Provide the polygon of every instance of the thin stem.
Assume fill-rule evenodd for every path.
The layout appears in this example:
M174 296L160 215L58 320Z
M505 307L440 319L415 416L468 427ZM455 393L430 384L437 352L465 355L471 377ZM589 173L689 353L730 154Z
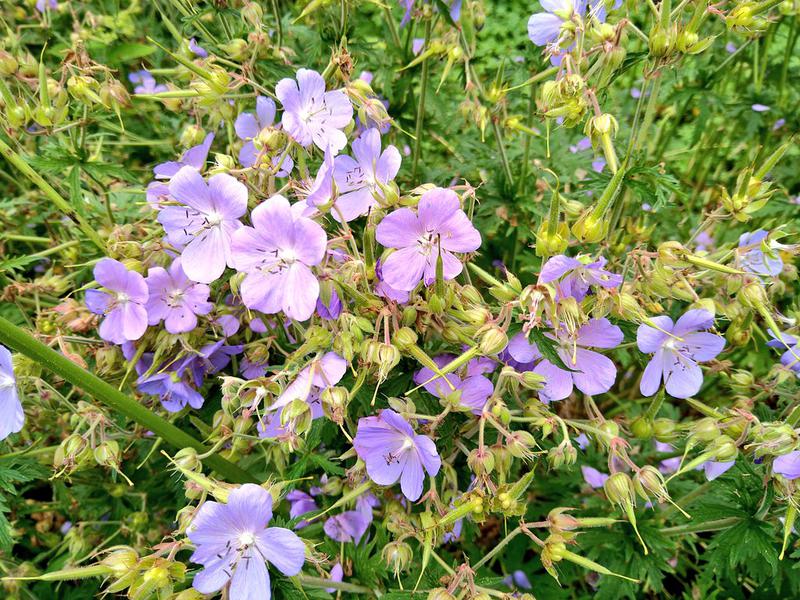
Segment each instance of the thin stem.
M201 453L208 453L208 448L196 439L149 410L136 401L123 394L107 383L77 365L61 354L44 345L29 334L0 316L0 342L12 349L23 354L104 404L132 419L178 449L190 447ZM236 483L259 482L254 476L218 455L211 455L204 461L225 478Z

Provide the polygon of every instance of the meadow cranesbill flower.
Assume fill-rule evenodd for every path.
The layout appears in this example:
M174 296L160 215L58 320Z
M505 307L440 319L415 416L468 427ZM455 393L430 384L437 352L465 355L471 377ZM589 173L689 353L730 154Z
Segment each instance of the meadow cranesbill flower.
M344 573L341 565L338 561L332 568L329 576L329 580L333 582L342 582ZM325 591L330 594L333 594L337 591L336 588L325 588Z
M37 0L35 6L40 13L44 13L48 9L53 10L57 9L58 5L58 0Z
M308 513L319 509L313 497L309 494L301 490L292 490L286 495L286 499L290 504L290 517L294 519ZM295 525L294 529L300 529L308 525L308 521L302 520Z
M168 87L163 84L158 84L150 72L146 70L141 70L141 71L130 73L128 76L129 81L135 84L134 91L135 94L151 94L164 92L168 91Z
M239 220L247 210L247 187L232 176L225 174L214 175L206 182L197 170L187 165L172 177L169 186L170 194L180 206L167 206L159 212L158 221L162 224L170 242L182 250L182 264L184 272L191 280L202 283L211 283L221 276L226 266L232 266L231 255L231 238L234 232L242 226Z
M581 470L584 481L590 486L595 489L602 488L609 477L609 475L598 470L590 466L582 465Z
M239 153L239 162L245 167L259 166L261 159L261 155L263 151L258 149L255 141L263 131L273 127L276 113L276 106L273 100L259 95L256 99L256 110L255 114L247 112L241 113L237 118L234 125L237 136L245 142ZM287 151L279 154L272 159L272 166L281 166L276 174L279 177L287 177L292 171L294 164Z
M698 469L703 469L707 481L713 481L734 466L735 461L718 462L714 461L707 461L698 467Z
M702 309L694 309L688 311L674 323L668 316L659 316L651 319L660 329L644 324L640 325L637 332L637 344L640 351L653 355L642 376L640 390L644 396L652 396L657 392L663 379L667 393L676 398L687 398L698 392L702 384L703 376L698 363L713 360L725 347L725 339L718 335L705 331L713 326L714 318L710 312Z
M781 364L793 371L798 376L800 376L800 344L795 336L785 333L780 333L780 338L769 328L768 333L773 339L766 343L767 346L785 351L781 357Z
M341 315L343 307L341 300L335 290L332 289L329 304L324 303L321 297L317 300L316 309L317 314L324 320L336 320Z
M161 267L153 267L149 269L146 280L149 291L149 298L146 305L149 325L155 325L164 320L167 332L174 334L183 333L193 330L197 325L197 315L206 315L211 311L213 306L208 300L210 290L208 285L191 281L185 274L182 267L180 258L176 258L167 270Z
M188 47L191 52L197 56L201 58L208 58L208 52L198 44L195 38L191 38L188 43Z
M306 198L306 202L309 207L318 207L328 205L334 197L336 190L334 177L335 167L335 159L331 152L325 151L323 161L318 170L314 181L309 190ZM311 210L310 213L303 212L303 216L311 216L315 211Z
M380 296L398 303L403 304L408 302L410 296L409 291L402 290L398 290L386 283L383 277L382 262L379 258L376 262L375 267L376 282L374 288L375 293Z
M562 325L552 334L546 335L557 343L556 353L570 370L564 370L544 358L534 367L533 372L545 378L545 384L539 395L541 399L547 402L566 399L573 392L573 386L588 395L595 395L607 392L613 385L616 378L616 368L613 362L603 355L589 349L593 347L608 349L616 347L623 341L622 331L605 318L591 320L573 332ZM509 351L514 359L522 363L526 363L536 359L540 354L538 348L524 340L515 340L514 345L509 344Z
M485 372L481 359L474 359L466 365L466 371L463 378L455 373L446 374L445 378L453 385L455 391L441 378L435 378L434 372L428 368L423 368L414 375L414 381L419 385L423 384L426 391L438 398L447 399L456 399L458 404L466 408L476 415L480 415L487 401L494 390L492 382L481 373ZM455 355L446 354L434 357L434 361L439 368L443 367L455 358Z
M319 282L310 268L321 262L325 255L327 240L325 232L318 223L294 213L288 201L282 196L276 195L262 203L252 211L251 218L254 227L245 226L235 233L232 244L232 255L236 270L247 274L241 286L242 301L248 308L271 314L282 311L291 319L305 321L313 314L319 294Z
M170 179L175 175L185 166L190 166L198 171L202 171L205 165L211 145L214 139L214 133L208 133L201 144L189 148L181 157L178 161L170 161L156 165L153 170L154 174L157 179Z
M605 258L601 257L594 261L585 255L574 258L561 255L551 257L543 266L538 279L540 284L554 282L557 293L557 298L572 297L580 302L585 298L592 286L600 286L608 289L618 287L622 282L622 276L603 269L607 262Z
M285 528L267 526L272 517L273 496L263 488L254 484L245 484L229 493L227 504L211 501L204 502L189 527L187 534L196 549L189 559L205 568L194 576L193 587L203 594L213 594L230 582L228 597L234 600L267 600L271 597L269 576L267 564L271 564L286 576L294 576L300 572L305 561L305 545L295 533Z
M536 46L551 46L553 53L550 61L557 66L561 60L560 50L555 47L559 44L562 33L562 27L576 18L583 18L587 12L587 0L541 0L540 5L545 11L531 15L528 22L528 37ZM589 14L601 23L605 22L606 16L605 0L589 0ZM613 8L618 8L623 0L616 0Z
M444 280L454 279L462 270L462 264L453 252L465 253L477 250L481 242L480 234L460 207L458 197L451 189L435 188L425 192L420 199L416 215L410 208L397 209L382 219L376 229L376 240L387 248L398 248L382 264L382 280L394 289L411 292L422 279L427 286L435 282L437 261L441 255Z
M442 462L430 437L416 434L409 423L397 413L390 409L384 409L376 416L360 418L353 444L359 457L365 462L368 475L372 481L380 485L389 486L401 480L401 489L405 497L412 501L418 500L422 493L425 471L433 478L438 472Z
M188 405L196 409L202 408L205 399L193 386L190 378L192 374L186 367L183 361L177 365L169 366L164 366L159 370L150 374L146 374L152 361L152 355L147 352L143 360L145 366L137 381L137 388L143 393L159 397L162 406L169 412L178 412Z
M335 386L344 375L347 369L347 361L334 352L327 352L322 357L303 368L291 384L290 383L270 407L270 409L280 408L295 400L307 401L311 395L329 387Z
M517 570L506 576L503 580L504 584L509 587L517 587L521 589L529 590L532 589L532 585L526 574L522 570Z
M86 305L92 313L105 316L98 329L101 338L114 344L118 344L139 339L146 331L148 323L147 312L145 306L149 296L147 284L143 276L134 271L130 271L119 261L109 258L103 258L94 266L94 276L96 281L108 291L86 290Z
M5 347L0 344L0 415L0 441L12 434L20 431L24 424L25 416L23 408L19 398L13 368L11 352Z
M329 151L335 155L347 145L347 138L342 130L349 124L353 115L353 106L343 90L326 91L325 81L318 72L307 69L298 69L296 79L284 78L277 84L275 92L284 109L282 120L283 129L298 143L306 149L313 144L323 151Z
M751 109L755 112L766 112L770 110L769 106L757 103L756 103L751 106Z
M768 276L776 276L780 274L783 268L783 261L769 242L765 242L770 234L766 230L761 229L740 235L737 251L738 262L742 269L756 274Z
M796 450L780 456L774 459L772 468L774 473L781 475L787 479L792 480L800 478L800 451Z
M336 157L335 161L334 178L340 194L335 202L335 207L332 213L335 219L349 221L365 214L378 203L378 198L384 196L383 187L393 180L399 171L402 159L396 147L389 145L381 153L381 137L377 129L371 128L362 133L357 139L352 142L353 157L342 155Z

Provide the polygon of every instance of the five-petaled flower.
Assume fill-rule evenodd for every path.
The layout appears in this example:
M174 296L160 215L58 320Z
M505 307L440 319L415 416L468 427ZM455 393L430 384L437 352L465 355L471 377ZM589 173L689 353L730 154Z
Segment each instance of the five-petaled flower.
M232 253L236 269L247 274L241 286L242 300L248 308L271 314L283 311L287 317L301 321L307 320L313 314L319 294L319 282L310 268L321 262L325 255L327 240L325 232L319 224L298 214L297 207L304 208L301 203L291 206L284 196L276 195L261 204L252 211L251 218L254 227L245 226L234 234L232 246Z
M451 189L435 188L425 192L420 199L416 215L410 208L402 208L394 211L385 217L376 228L376 240L387 248L398 248L382 264L382 280L392 288L402 291L412 291L423 278L426 285L432 284L436 278L437 261L441 258L444 280L454 279L462 270L462 264L453 252L466 253L477 250L481 242L481 236L459 204L458 196Z
M232 266L230 245L233 233L242 226L239 220L247 210L247 187L232 176L225 174L214 175L206 182L197 170L190 166L185 166L172 177L169 186L170 195L181 205L164 207L159 213L158 219L164 228L170 242L182 250L182 264L184 272L191 280L202 283L211 283L221 276L226 266Z
M0 415L0 440L4 439L12 433L20 432L24 424L25 416L23 408L19 399L12 363L12 355L6 347L0 345Z
M108 291L86 290L86 305L92 313L106 316L98 328L101 338L114 344L118 344L139 339L147 330L148 320L145 305L149 297L148 286L143 276L136 272L128 270L124 265L115 259L103 258L94 267L94 279Z
M261 166L263 156L271 149L261 147L259 137L263 131L267 131L273 126L276 113L276 106L273 100L259 95L256 100L256 113L242 112L237 118L234 125L237 136L245 142L238 155L240 163L246 167ZM292 159L287 150L286 152L280 152L272 158L271 163L273 167L279 167L276 176L281 177L287 177L292 171L294 164Z
M539 284L554 283L557 298L572 297L580 302L585 298L592 286L599 286L605 288L617 288L622 282L622 276L603 269L607 262L602 256L594 261L584 256L573 258L561 255L551 257L543 266L539 276Z
M354 447L358 455L366 464L367 473L372 481L380 485L389 486L401 480L401 489L406 498L415 502L422 494L425 471L432 477L437 474L441 465L441 461L433 441L427 436L416 434L411 426L402 416L390 409L384 409L376 416L359 418L357 434L353 440Z
M208 300L210 290L208 285L191 281L185 274L182 267L180 258L175 258L168 270L161 267L150 267L146 280L149 290L149 298L146 305L149 325L155 325L163 320L167 331L173 334L185 333L193 330L197 325L197 315L206 315L211 311L213 306Z
M645 369L640 384L640 391L645 396L652 396L657 392L663 378L667 394L677 398L688 398L697 393L702 385L703 375L698 363L713 360L725 347L725 339L718 335L705 331L713 326L714 318L710 312L702 309L694 309L686 312L675 323L667 316L660 316L650 319L659 329L643 323L639 327L637 333L637 342L640 352L653 353L653 357Z
M193 587L203 594L213 594L230 582L228 597L234 600L268 600L271 596L267 563L271 564L286 576L294 576L300 572L305 561L305 545L295 533L285 528L267 526L272 517L272 494L256 484L245 484L229 493L227 504L207 500L200 508L189 528L187 535L196 548L189 560L203 565L204 569L194 576Z

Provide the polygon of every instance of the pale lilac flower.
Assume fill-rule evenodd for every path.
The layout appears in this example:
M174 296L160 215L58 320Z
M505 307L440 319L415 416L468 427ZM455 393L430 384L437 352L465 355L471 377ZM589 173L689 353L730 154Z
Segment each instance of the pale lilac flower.
M197 56L201 58L208 58L208 52L198 44L195 38L191 38L188 43L188 47L191 52Z
M708 252L714 249L715 245L715 241L711 235L705 230L696 236L695 241L695 248L696 252Z
M134 94L154 94L168 91L168 87L163 84L158 84L149 71L145 70L131 73L128 76L130 83L139 84L134 87Z
M273 127L276 113L276 106L273 100L259 95L256 99L256 113L242 112L237 118L234 125L237 136L245 142L239 153L239 162L245 167L260 166L262 155L267 149L258 150L255 141L262 132ZM274 156L271 162L273 167L281 166L275 176L279 177L287 177L295 166L292 159L286 151Z
M384 197L384 188L394 179L399 170L402 160L399 152L395 146L389 145L381 153L381 137L377 129L371 128L362 133L357 139L352 142L353 157L341 154L335 158L334 179L340 193L330 214L338 221L343 219L348 222L360 216L368 213L370 209L378 204L378 199Z
M165 207L159 212L158 219L164 228L170 243L182 249L182 264L184 272L191 280L201 283L211 283L220 277L227 266L232 266L231 249L231 237L242 225L239 219L246 213L248 192L246 186L228 174L216 174L206 182L197 170L190 166L185 166L172 177L169 185L170 195L181 205Z
M45 13L47 9L53 10L57 9L58 5L58 0L37 0L35 6L37 10L41 13Z
M408 291L396 289L386 283L383 277L382 266L382 261L378 259L375 265L375 269L376 281L374 290L376 294L384 298L391 300L400 304L408 303L410 295Z
M574 386L587 395L596 395L607 392L614 384L616 377L616 368L612 360L588 348L614 348L623 341L622 331L605 318L591 320L572 333L562 326L554 334L545 334L558 343L555 351L570 371L565 370L543 358L532 371L545 378L544 388L539 392L540 398L546 402L562 400L570 396ZM508 349L514 359L523 363L531 362L542 356L537 347L522 337L513 339Z
M585 433L581 433L575 438L575 442L579 445L578 446L581 450L585 450L590 444L590 440Z
M735 461L722 462L708 461L696 468L703 470L707 481L713 481L734 466Z
M593 261L587 256L572 258L562 255L550 257L542 267L538 282L542 284L555 282L557 298L572 297L581 302L589 292L591 286L598 286L608 289L617 288L622 282L622 276L604 269L607 262L605 258L601 257Z
M641 96L641 91L638 87L635 87L631 88L630 93L631 97L635 99L639 99Z
M325 232L318 223L294 213L288 201L282 196L276 195L262 203L252 211L251 218L254 227L245 226L234 234L232 244L232 255L235 268L247 274L241 286L242 301L248 308L271 314L282 311L291 319L305 321L313 314L319 294L319 282L310 268L321 262L325 255L327 240Z
M671 458L660 461L658 469L662 473L666 474L678 471L682 460L680 456ZM658 452L667 453L674 452L675 448L670 444L656 441L655 445Z
M21 431L25 420L24 410L19 399L10 351L0 344L0 413L2 417L0 421L0 440L4 440L11 434Z
M300 490L292 490L286 495L286 499L290 504L290 516L293 520L301 516L319 509L313 497L307 493ZM300 529L306 527L309 523L305 520L301 520L295 525L294 529Z
M773 125L772 130L775 131L783 127L786 123L786 119L782 118L778 118Z
M425 192L420 199L416 215L410 208L402 208L394 211L385 217L376 228L376 240L387 248L398 248L382 263L383 280L394 289L411 292L422 279L427 286L435 282L437 261L441 255L443 266L443 276L445 280L454 279L462 270L462 263L452 252L466 253L477 250L481 242L480 234L460 207L458 197L451 189L435 188Z
M784 351L781 357L781 364L793 371L798 376L800 376L800 343L796 337L786 333L781 333L780 340L772 329L768 329L768 333L773 339L769 341L766 345L772 348L776 348Z
M331 293L329 304L326 305L323 301L321 297L317 300L316 309L317 314L324 320L334 320L338 319L342 312L343 306L338 294L334 288Z
M767 276L776 276L780 274L783 268L783 261L767 239L769 234L766 230L761 229L740 235L737 256L741 268L752 273Z
M344 573L341 565L338 561L332 568L329 576L329 580L333 582L342 582ZM330 594L336 593L337 588L325 588L325 591Z
M335 155L347 145L347 138L343 131L352 118L353 112L352 104L343 90L326 91L325 81L320 74L313 70L299 69L295 80L288 78L283 79L277 84L275 92L284 109L282 120L283 128L297 143L306 148L314 144L321 150L330 152Z
M412 53L416 56L420 54L424 47L425 43L424 38L414 38L412 42Z
M372 481L379 485L390 486L400 480L402 491L405 497L415 502L422 494L425 471L434 478L442 464L433 441L428 437L416 434L408 422L393 410L383 409L377 416L360 418L353 444L359 457L365 462L368 475Z
M309 397L322 390L336 385L344 375L347 369L347 361L334 352L328 352L318 359L302 369L292 383L288 385L271 406L270 410L281 408L295 400L308 401Z
M766 112L770 110L770 107L766 105L756 103L751 106L751 109L756 112Z
M604 157L599 157L591 162L592 170L599 173L603 171L607 163Z
M494 390L492 382L482 374L484 371L479 359L474 359L467 364L463 378L455 373L446 374L445 378L454 386L454 390L440 377L430 380L435 377L434 371L426 367L417 372L414 376L414 382L419 385L425 384L424 389L437 398L457 400L459 405L469 410L476 415L480 415L486 403ZM433 360L439 368L443 367L454 359L455 355L446 354L436 356Z
M592 147L591 139L588 137L582 137L576 144L569 146L569 151L573 154L591 149Z
M372 508L380 504L372 493L366 493L356 498L356 506L354 510L346 511L327 519L323 528L326 534L332 539L339 542L351 542L358 544L364 536L373 520Z
M726 51L731 54L737 51L737 46L732 42L727 42L725 46Z
M147 330L148 320L145 305L148 300L148 288L144 278L138 272L128 270L120 261L109 258L103 258L94 266L94 276L96 281L108 291L86 290L86 305L92 313L106 316L99 327L100 338L115 344L139 339Z
M263 488L254 484L245 484L229 493L227 504L211 501L204 502L188 529L187 535L196 548L189 560L203 565L204 569L194 576L193 587L203 594L213 594L230 582L228 597L234 600L268 600L271 596L269 575L266 563L270 563L287 577L297 575L301 570L305 561L305 545L295 533L287 529L267 526L272 517L273 496Z
M154 174L157 179L170 179L178 173L184 166L190 166L198 171L202 171L206 163L209 151L214 138L214 133L208 133L201 144L189 148L181 157L178 161L169 161L155 166L153 170Z
M159 397L162 406L169 412L178 412L187 406L197 409L203 408L204 398L193 386L190 379L191 373L180 365L175 369L161 370L149 375L145 373L140 376L137 381L137 388L143 393ZM152 362L152 355L143 359L147 365Z
M181 265L180 258L176 258L167 270L161 267L150 268L146 280L149 291L149 298L146 305L149 325L155 325L164 320L166 329L169 333L176 334L192 331L197 325L197 315L206 315L211 311L212 305L208 300L210 290L207 284L195 283L186 276Z
M577 17L584 17L587 13L587 0L541 0L540 4L544 12L536 13L529 18L528 25L528 37L537 46L549 46L552 53L551 62L556 65L560 64L561 58L561 51L559 47L562 41L562 27ZM605 0L589 0L589 13L600 22L604 22L606 18ZM613 8L618 8L623 0L616 0Z
M781 475L787 479L792 480L800 478L800 451L796 450L780 456L774 459L772 468L774 473Z
M609 475L598 470L590 466L582 465L581 468L582 475L585 482L594 489L602 488L609 477Z
M725 348L725 339L718 335L705 331L713 326L714 317L710 312L700 309L688 310L675 324L668 316L658 316L651 319L661 330L645 324L640 325L637 332L637 344L641 352L654 354L644 371L640 385L640 391L645 396L652 396L657 392L663 379L667 393L676 398L688 398L698 392L702 384L703 376L698 363L712 360Z
M517 588L528 590L532 589L532 585L526 574L522 570L517 570L503 578L503 584L509 587L519 587Z
M453 543L457 541L460 537L462 531L463 525L463 518L459 518L450 526L445 528L445 530L442 536L442 543ZM451 503L451 509L453 506Z

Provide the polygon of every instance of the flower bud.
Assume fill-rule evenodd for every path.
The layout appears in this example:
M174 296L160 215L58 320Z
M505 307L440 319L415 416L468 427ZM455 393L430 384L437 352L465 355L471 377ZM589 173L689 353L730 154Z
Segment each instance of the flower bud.
M532 390L537 390L542 389L546 381L544 376L537 374L532 371L525 371L520 376L520 380L525 388Z
M18 61L8 52L4 50L0 50L0 75L5 76L14 74L17 70L19 66Z
M187 447L178 451L173 458L174 462L182 469L192 472L199 472L202 466L197 452L194 448Z
M581 217L572 225L572 232L579 241L585 243L596 243L602 241L607 236L609 225L609 221L604 218L599 218L593 215L593 210L590 209L585 211Z
M487 329L482 336L479 345L480 352L484 355L493 356L499 353L507 347L508 343L508 338L506 334L501 328L493 326Z
M389 569L391 569L396 576L402 571L407 570L410 565L413 558L413 553L410 545L404 542L393 541L385 545L382 552L382 558Z
M117 467L120 463L121 455L118 441L112 440L106 440L97 445L93 451L94 459L98 465L110 467Z
M126 546L117 546L99 562L101 564L110 568L115 576L120 577L136 567L139 559L137 552L133 548Z
M446 588L434 588L428 593L427 600L456 600L456 597L452 594L448 592Z
M495 462L492 451L485 447L472 450L468 456L467 461L469 468L474 474L479 476L489 474L493 471Z
M639 416L630 424L631 431L636 438L644 440L649 439L653 436L654 430L654 424L652 420L644 416Z
M708 450L714 452L714 460L720 462L729 462L735 459L738 454L738 449L733 439L725 435L721 435L709 445Z
M403 327L394 333L393 338L394 344L401 350L416 344L418 337L414 331L408 327Z
M669 442L674 440L676 436L676 425L674 421L666 418L659 418L654 421L653 426L653 432L656 439L660 442Z
M633 484L630 477L625 472L618 472L610 475L604 484L604 490L609 500L616 504L621 504L632 501L634 493Z
M710 442L716 439L720 434L719 428L714 418L707 417L697 421L692 428L692 437L700 441Z
M756 310L765 310L769 305L769 300L766 291L761 283L757 281L751 281L743 286L736 297L743 306Z

